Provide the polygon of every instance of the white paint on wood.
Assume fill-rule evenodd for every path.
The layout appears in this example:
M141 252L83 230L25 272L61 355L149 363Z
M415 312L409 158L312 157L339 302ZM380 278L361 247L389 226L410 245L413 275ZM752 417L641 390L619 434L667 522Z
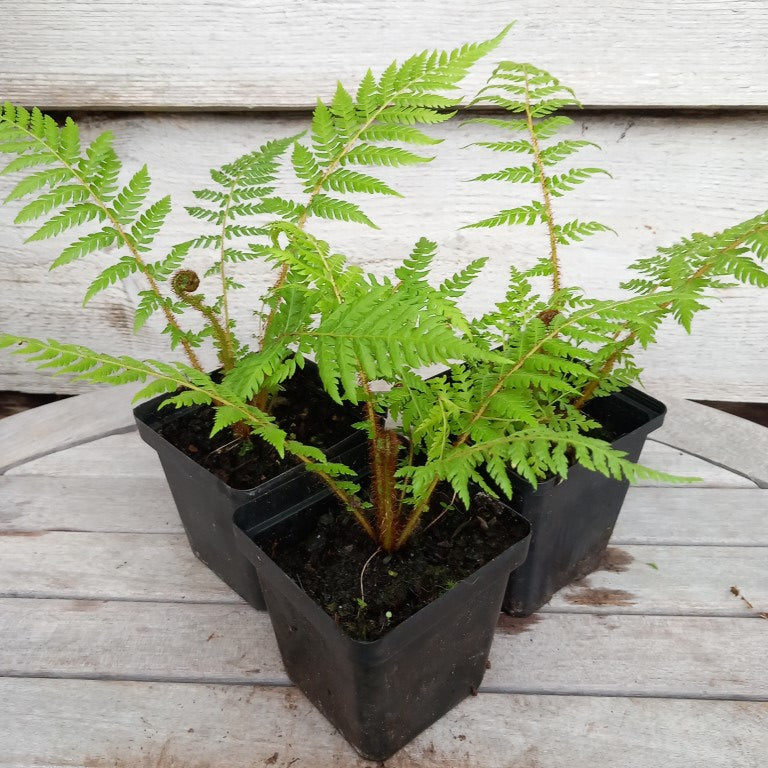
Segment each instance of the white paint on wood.
M518 20L505 42L468 81L468 93L474 93L497 59L527 60L548 69L575 88L584 104L600 106L765 106L768 74L763 49L768 13L762 3L694 0L652 0L639 4L624 0L599 0L586 5L561 2L546 4L523 0L507 5L485 0L447 6L439 0L359 3L295 0L252 2L225 0L213 6L203 1L78 3L56 6L42 0L5 0L2 34L4 94L6 98L56 107L141 109L196 108L290 108L312 106L317 95L330 96L338 78L353 86L370 66L380 72L394 57L401 59L425 48L446 48L495 35L506 22Z
M653 434L653 439L668 445L672 445L750 478L761 488L768 488L768 429L762 426L727 413L676 398L667 398L668 413L662 428Z
M481 690L503 693L569 694L674 697L679 698L768 699L768 671L763 662L766 626L763 619L615 615L541 614L529 619L501 618L492 649L490 666ZM17 599L0 599L0 677L7 676L274 685L289 685L267 614L251 610L250 606Z
M374 764L361 759L296 689L286 688L60 680L0 679L0 716L6 727L0 730L0 765L4 768L190 768L232 768L236 766L334 766L338 768L374 768ZM656 768L660 765L718 768L762 768L768 745L768 709L764 702L703 701L679 699L507 695L484 694L468 698L387 762L388 768L439 768L461 766L468 768L507 768L511 767L562 768L564 758L572 768L591 768L618 757L623 768Z
M768 491L755 489L683 488L630 488L621 511L612 540L613 544L699 545L768 546Z
M590 182L556 205L556 215L601 220L619 232L620 240L607 233L562 252L565 279L597 295L609 296L626 276L626 264L693 231L715 231L764 210L768 192L768 120L761 115L658 118L587 115L578 120L571 133L603 144L604 152L584 151L578 164L605 166L614 179ZM461 183L479 172L504 165L499 155L459 148L486 135L474 127L452 124L434 129L445 140L435 161L419 169L402 169L381 174L408 195L405 199L359 200L382 228L380 232L347 223L311 222L311 229L360 264L378 273L388 272L422 234L434 239L441 245L436 280L446 276L481 254L491 257L486 272L463 303L469 313L478 314L502 295L508 263L527 264L547 244L542 232L524 228L509 230L458 230L460 226L532 197L534 190L506 185ZM143 286L133 277L108 290L83 310L79 304L85 289L104 264L96 257L49 274L48 267L58 253L54 243L22 244L32 228L12 226L12 210L0 211L0 261L5 267L0 276L0 328L8 332L71 340L100 349L143 357L171 358L159 321L151 323L137 337L132 336L132 309ZM257 146L269 137L285 135L307 127L306 118L179 115L117 118L91 117L83 121L85 136L110 127L116 133L118 149L132 170L148 162L159 195L171 193L176 204L166 237L158 242L158 257L166 246L202 231L181 209L194 201L189 190L206 184L207 170ZM764 332L768 303L759 289L743 288L727 290L694 324L694 339L672 327L663 342L639 357L646 368L645 386L692 398L761 401L768 399L768 339ZM87 386L37 372L20 359L1 352L0 388L34 391L85 391ZM249 288L233 298L233 311L245 335L256 330L247 304L262 293L270 278L262 263L240 265L233 274ZM202 271L210 261L201 253L190 264ZM666 11L658 17L666 26L670 20ZM602 68L601 86L611 68Z
M134 423L130 403L139 386L131 384L99 391L93 391L81 397L54 402L7 417L0 421L0 475L10 468L39 457L107 435L133 429Z
M135 431L128 433L110 436L42 457L13 468L7 472L7 476L31 476L98 478L102 477L147 478L156 479L163 476L160 462L154 450L142 442ZM646 445L640 459L642 464L682 477L695 477L700 479L696 482L685 487L729 487L754 488L755 484L746 478L671 447L650 441ZM641 486L667 485L654 481L642 481Z

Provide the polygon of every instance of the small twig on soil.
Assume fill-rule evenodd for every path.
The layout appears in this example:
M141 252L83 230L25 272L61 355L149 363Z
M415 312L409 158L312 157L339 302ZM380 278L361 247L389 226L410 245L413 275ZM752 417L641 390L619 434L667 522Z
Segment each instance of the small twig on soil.
M360 585L361 599L364 603L365 598L364 595L364 586L363 584L364 574L368 566L373 559L381 550L380 546L374 552L368 559L365 563L361 571L360 576Z
M213 455L223 451L236 444L241 442L241 438L235 438L235 439L215 449L209 453L206 459Z
M457 494L455 492L449 504L444 506L443 511L433 520L425 527L423 532L426 532L430 528L436 524L448 511L448 510L452 508L456 498Z
M736 597L742 600L745 604L750 610L755 611L755 609L751 602L747 600L736 586L732 586L729 591ZM768 620L768 612L758 612L757 615L762 618Z

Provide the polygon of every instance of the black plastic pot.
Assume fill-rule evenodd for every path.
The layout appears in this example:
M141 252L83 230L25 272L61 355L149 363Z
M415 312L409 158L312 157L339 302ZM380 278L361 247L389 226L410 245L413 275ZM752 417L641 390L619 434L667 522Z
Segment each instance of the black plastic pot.
M577 465L570 468L567 479L555 478L540 482L536 489L520 477L513 478L514 495L510 505L531 524L532 530L529 554L524 564L511 575L502 606L504 611L514 616L528 616L547 603L556 592L574 580L594 571L598 566L612 533L629 486L628 481L617 481ZM648 435L663 424L666 408L662 403L632 387L628 387L621 392L590 401L584 409L611 433L619 436L611 442L613 447L626 452L630 460L637 461Z
M293 468L256 487L244 490L232 488L163 438L157 431L173 419L182 419L197 407L177 409L170 407L157 411L158 407L169 395L162 395L140 404L133 410L140 437L157 451L192 550L199 559L255 609L266 609L254 566L237 548L232 521L233 512L244 503L252 500L255 513L266 520L323 490L320 482L301 466ZM338 456L341 452L365 443L364 433L352 429L348 437L328 449L328 456ZM312 376L317 367L308 360L306 364Z
M259 510L250 503L238 510L234 517L241 549L256 566L285 668L291 680L366 759L385 760L462 700L476 691L482 680L509 572L524 562L528 546L529 526L519 518L523 531L518 542L378 640L367 642L351 639L265 552L277 542L282 546L291 546L304 537L316 518L328 510L328 498L301 505L267 524L258 524Z

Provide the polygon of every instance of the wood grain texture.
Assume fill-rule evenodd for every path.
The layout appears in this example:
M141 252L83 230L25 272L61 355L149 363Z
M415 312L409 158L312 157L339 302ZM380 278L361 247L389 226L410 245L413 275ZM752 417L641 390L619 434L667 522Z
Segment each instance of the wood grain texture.
M505 23L517 19L517 25L493 57L529 61L550 70L574 87L586 105L604 107L657 107L766 106L768 67L762 52L768 21L765 5L747 0L652 0L639 4L624 0L575 4L562 1L543 5L532 0L521 0L513 4L484 0L447 6L437 0L409 3L290 0L253 3L248 0L224 0L213 5L202 0L153 2L130 0L97 3L75 2L59 7L43 0L5 0L2 33L4 98L59 108L167 109L258 109L312 107L317 96L331 94L337 78L354 85L369 66L380 72L395 56L400 59L428 47L448 48L495 35ZM491 68L491 60L467 81L469 93L475 91Z
M135 432L113 435L32 460L8 470L7 476L42 476L66 478L97 478L102 477L133 478L161 478L163 474L157 454L150 447L143 443ZM700 479L684 487L743 488L756 488L755 484L749 479L669 446L648 441L640 458L641 463L681 477L695 477ZM668 484L650 480L642 480L639 487L664 487Z
M555 614L541 614L529 619L501 618L481 690L503 693L574 694L768 700L768 670L762 662L766 628L763 619ZM8 676L273 685L288 685L267 613L255 612L248 606L19 599L0 599L0 677Z
M182 526L165 477L128 478L124 477L47 477L43 475L9 475L0 479L0 530L12 531L73 530L85 531L151 533L182 533Z
M64 680L25 680L0 678L0 715L5 726L0 732L0 765L4 768L198 768L230 768L242 766L373 768L377 765L360 759L296 689L284 688ZM483 694L467 699L387 762L387 768L562 768L564 755L573 768L588 768L605 763L606 755L620 755L622 768L658 768L659 764L695 768L761 768L768 745L768 706L763 702L698 701L640 698L541 696Z
M618 548L609 549L599 570L565 588L555 595L543 611L611 614L616 613L667 615L750 615L749 610L729 591L732 586L738 587L756 608L755 614L768 604L768 581L764 578L768 564L768 548L756 547L625 545Z
M185 535L60 532L43 532L29 535L12 533L0 535L0 595L27 597L70 597L80 599L128 599L152 601L243 602L240 598L193 555Z
M9 475L0 480L0 531L32 532L49 530L97 532L150 533L182 533L182 526L164 478L158 477L136 479L120 477L47 477L43 475ZM626 544L768 546L768 491L743 488L636 488L629 489L612 541L618 545Z
M241 599L194 557L183 534L92 533L51 531L28 534L12 532L0 535L0 596L84 599L239 603ZM764 576L768 561L768 548L754 547L629 545L621 547L620 566L608 559L605 568L555 596L549 609L559 612L732 616L746 615L744 607L729 591L732 585L740 587L756 607L768 605L768 585Z
M0 421L0 474L13 467L42 456L107 435L124 432L135 428L130 402L141 385L130 384L89 393L82 396L51 403L11 416Z
M761 115L656 118L582 115L571 132L603 144L603 153L582 152L580 163L605 167L615 179L588 183L556 207L556 214L601 220L619 232L595 237L563 252L564 278L599 296L613 296L629 262L694 231L715 231L763 210L768 196L768 118ZM434 239L441 245L435 279L446 277L478 255L488 255L489 265L463 304L470 314L479 314L503 294L507 264L528 265L545 243L542 232L527 228L511 230L459 230L460 226L526 199L529 189L462 182L480 172L503 165L498 155L460 148L481 137L477 127L454 124L435 129L445 140L433 162L418 171L403 169L382 174L409 197L359 201L382 228L379 233L359 225L313 221L311 231L326 238L354 261L379 274L388 273L422 234ZM11 225L13 210L0 211L0 294L0 328L8 332L71 340L108 351L144 357L172 358L158 324L150 323L137 337L131 334L133 308L142 285L134 275L97 297L84 311L79 304L85 289L105 263L97 256L49 274L48 267L58 253L54 242L23 246L30 229ZM702 399L766 401L768 397L768 338L765 334L768 306L765 295L757 289L741 288L722 292L710 311L695 319L693 339L672 326L662 342L640 358L646 369L645 386L681 396ZM107 128L116 132L118 148L130 169L148 163L159 194L172 193L175 205L166 236L158 242L158 252L201 231L183 212L182 206L193 201L189 189L204 186L208 169L259 145L267 137L290 134L307 126L305 118L176 115L114 118L98 116L84 120L85 136ZM33 391L85 392L88 386L36 372L20 358L0 352L0 388ZM248 288L233 297L232 308L245 338L256 330L249 310L270 280L264 264L253 262L239 267L234 274ZM208 263L207 254L199 254L189 265L202 271Z
M761 546L768 546L768 494L765 490L741 489L685 488L631 488L626 496L611 542L618 545L631 544Z
M674 398L667 401L668 414L664 425L654 433L654 440L679 448L690 454L704 458L708 461L744 475L762 488L768 488L768 428L711 408L702 409L698 404ZM722 439L725 434L729 435L729 439Z

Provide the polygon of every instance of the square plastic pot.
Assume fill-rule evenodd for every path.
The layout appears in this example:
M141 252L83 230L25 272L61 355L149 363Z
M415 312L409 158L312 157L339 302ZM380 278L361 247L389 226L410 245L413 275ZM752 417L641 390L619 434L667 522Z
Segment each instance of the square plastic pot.
M259 512L252 502L239 509L234 517L241 549L256 567L287 675L325 716L363 756L374 761L388 758L466 697L476 692L483 678L503 595L511 572L524 561L529 543L529 524L516 516L522 533L516 543L467 578L377 640L368 642L351 639L265 552L276 543L290 547L306 535L315 519L328 510L329 496L304 504L266 524L258 522Z
M140 404L133 410L140 437L157 452L193 553L220 578L257 610L266 608L254 567L237 547L232 521L233 512L244 503L252 500L255 513L266 520L310 497L321 489L321 483L301 466L294 467L255 487L248 489L234 489L160 436L159 430L172 420L182 419L198 407L177 409L170 407L157 411L158 407L169 395L162 395ZM350 429L350 435L328 449L328 456L335 456L365 442L364 433ZM304 366L311 374L316 372L316 366L308 360Z
M513 495L511 506L531 524L532 533L529 553L525 563L512 574L503 601L503 610L514 616L528 616L547 603L556 592L576 579L595 571L610 539L629 486L628 481L617 481L577 465L570 468L567 479L555 478L540 482L536 489L520 477L513 477ZM648 435L663 424L666 408L661 402L631 387L620 392L590 401L584 409L611 433L619 436L610 444L615 448L626 452L630 460L637 462Z

